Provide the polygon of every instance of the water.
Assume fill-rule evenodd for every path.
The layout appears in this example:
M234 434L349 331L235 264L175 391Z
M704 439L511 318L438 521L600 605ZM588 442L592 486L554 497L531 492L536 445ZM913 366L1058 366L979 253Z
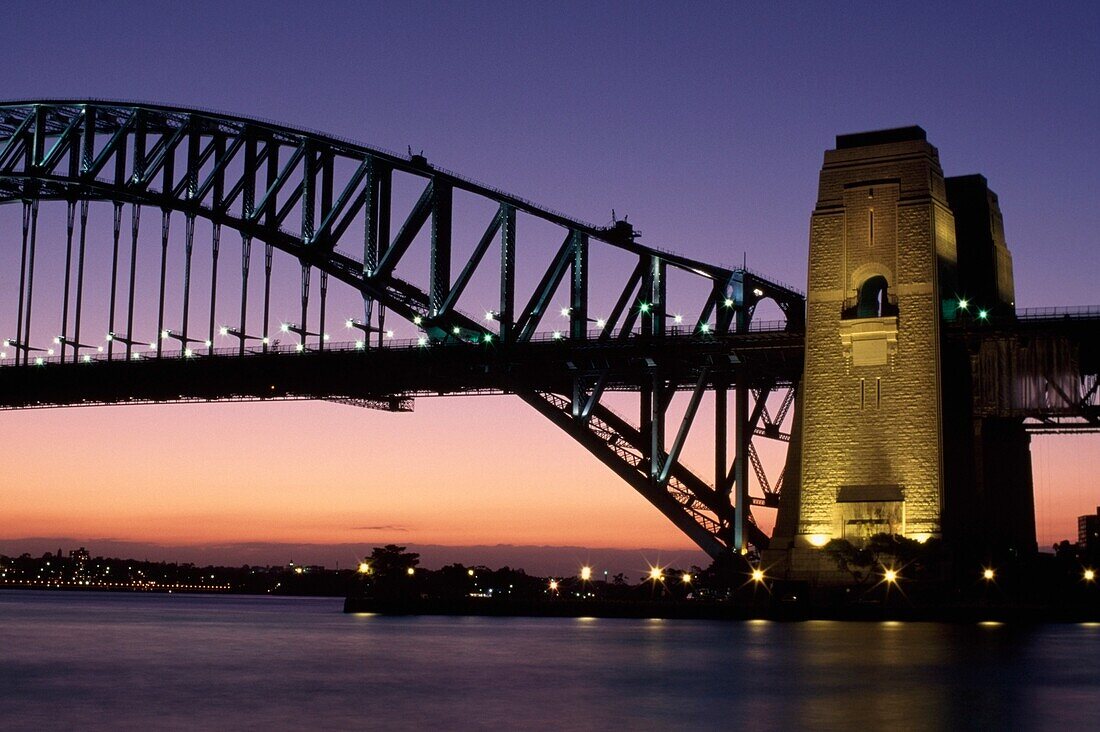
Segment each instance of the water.
M1095 729L1100 728L1100 624L1013 627L972 625L816 622L798 623L557 619L344 616L336 599L0 591L0 728L9 729L621 729Z

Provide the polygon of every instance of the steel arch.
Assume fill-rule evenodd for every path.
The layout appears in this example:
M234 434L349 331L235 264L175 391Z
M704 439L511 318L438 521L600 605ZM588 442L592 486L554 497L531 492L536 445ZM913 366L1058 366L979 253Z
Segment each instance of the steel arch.
M70 239L76 202L105 201L115 205L115 246L123 203L132 205L135 248L140 207L161 209L166 229L171 212L185 215L190 236L195 218L239 232L246 248L255 239L300 261L303 287L300 344L324 330L324 283L329 276L354 288L363 296L365 338L382 337L387 312L418 326L433 342L492 342L503 351L530 345L559 286L569 287L568 342L582 346L639 338L651 343L679 334L666 309L668 271L673 268L708 282L709 294L687 334L709 338L748 333L757 301L772 298L786 315L788 332L802 332L805 301L800 293L747 270L720 267L640 244L632 227L624 221L597 227L432 165L421 155L402 156L332 136L240 116L163 105L95 100L33 100L0 104L0 201L24 203L24 243L32 226L31 273L20 273L20 328L24 322L22 287L33 285L33 227L39 201L60 200L69 203ZM593 361L573 375L571 393L541 390L536 384L513 383L510 389L557 424L626 479L708 552L716 556L767 539L750 521L747 471L751 462L767 495L775 492L763 474L751 442L753 434L773 438L791 403L786 398L775 421L766 408L767 393L778 384L756 384L756 408L749 410L749 387L710 365L700 365L696 383L678 381L662 372L662 364L648 359L637 385L641 401L640 427L631 426L600 403L609 372ZM679 463L679 452L702 394L713 390L723 406L729 388L734 388L738 434L732 468L718 472L710 486ZM517 213L558 226L563 240L526 305L516 306ZM588 255L593 244L613 248L638 259L610 315L590 333ZM457 190L491 202L496 209L473 253L455 277L452 268L452 199ZM457 308L462 293L492 245L499 245L500 302L491 327ZM425 226L431 229L429 280L420 286L395 276L395 269ZM420 181L424 188L400 225L396 225L391 198L395 174ZM664 421L671 393L691 390L691 405L672 446L665 445ZM310 273L321 272L321 325L315 335L308 330ZM31 325L29 296L24 330L16 334L27 366ZM240 353L244 355L247 329L241 304ZM725 444L716 445L716 462L725 465ZM348 253L348 241L363 249L361 258ZM73 361L81 349L78 316ZM130 306L132 322L134 275L131 271ZM127 356L134 336L127 327ZM181 343L189 343L186 318ZM715 441L725 442L725 426ZM162 259L161 310L164 300Z

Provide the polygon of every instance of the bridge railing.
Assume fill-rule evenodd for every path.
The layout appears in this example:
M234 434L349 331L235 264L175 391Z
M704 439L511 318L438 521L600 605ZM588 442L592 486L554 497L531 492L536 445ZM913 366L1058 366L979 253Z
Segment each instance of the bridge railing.
M381 346L363 341L340 341L326 340L322 348L316 343L302 344L277 340L264 347L253 345L246 347L243 355L284 354L325 351L384 350L408 350L447 347L468 347L476 345L490 345L495 341L482 341L457 337L435 341L423 336L415 339L385 338ZM162 350L159 357L155 348L146 344L131 348L130 360L141 361L147 360L222 357L238 357L242 355L239 346ZM566 331L539 331L531 337L530 342L545 343L559 341L563 343L598 343L603 330L590 329L584 341L572 340ZM110 357L105 351L89 352L85 347L79 355L80 363L89 363L126 361L125 346L117 343ZM705 341L714 338L713 333L697 331L693 333L693 326L680 325L668 327L665 337ZM788 332L786 320L754 322L750 323L749 333L765 335L770 334L781 335ZM74 362L71 352L64 356L55 354L30 355L29 365L38 366ZM0 367L18 366L15 354L9 353L7 358L0 359ZM621 339L612 338L604 342L621 343ZM639 334L633 332L629 338L639 338Z
M1034 320L1060 318L1085 319L1100 319L1100 305L1086 306L1050 307L1021 308L1016 310L1016 318L1023 320Z

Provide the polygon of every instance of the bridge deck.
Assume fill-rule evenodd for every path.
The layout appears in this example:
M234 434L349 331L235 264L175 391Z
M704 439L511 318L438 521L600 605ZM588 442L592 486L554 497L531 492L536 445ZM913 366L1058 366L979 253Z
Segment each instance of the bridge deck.
M509 393L521 388L569 395L577 373L605 372L607 390L633 389L650 379L655 368L674 390L694 388L704 365L711 383L758 385L795 383L802 369L803 334L776 330L705 338L691 335L576 342L554 339L501 348L493 344L446 343L427 346L412 344L381 348L357 348L355 344L331 344L323 351L298 352L282 350L238 355L142 357L138 359L12 366L0 368L0 409L11 409L158 402L283 399L374 399L397 408L402 397Z

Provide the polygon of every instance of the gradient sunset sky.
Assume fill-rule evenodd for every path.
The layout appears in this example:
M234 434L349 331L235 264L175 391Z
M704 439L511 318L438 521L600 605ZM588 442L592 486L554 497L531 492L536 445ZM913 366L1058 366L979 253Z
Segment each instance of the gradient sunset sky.
M925 127L948 176L982 172L999 195L1015 266L1018 306L1100 304L1100 5L1095 2L956 7L956 3L757 4L740 10L734 4L596 3L26 3L6 4L0 32L1 97L134 99L217 109L317 129L392 150L423 149L434 163L586 220L605 222L614 208L644 232L643 242L713 262L739 262L804 289L809 222L823 153L839 133L911 124ZM0 506L0 537L103 537L175 545L238 542L564 545L691 550L691 542L594 458L514 398L419 399L414 414L387 414L322 403L118 407L0 413L3 497ZM1100 435L1036 437L1033 452L1040 546L1076 535L1075 517L1100 505ZM14 245L9 225L2 246Z

